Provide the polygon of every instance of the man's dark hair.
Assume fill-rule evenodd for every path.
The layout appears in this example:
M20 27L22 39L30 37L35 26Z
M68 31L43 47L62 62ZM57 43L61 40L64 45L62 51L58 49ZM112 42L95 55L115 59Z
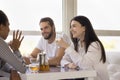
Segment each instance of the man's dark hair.
M48 22L51 27L55 26L54 25L54 21L49 17L45 17L41 19L40 22L40 23L43 22Z
M0 26L1 24L6 25L6 24L8 21L8 19L5 13L1 10L0 11Z

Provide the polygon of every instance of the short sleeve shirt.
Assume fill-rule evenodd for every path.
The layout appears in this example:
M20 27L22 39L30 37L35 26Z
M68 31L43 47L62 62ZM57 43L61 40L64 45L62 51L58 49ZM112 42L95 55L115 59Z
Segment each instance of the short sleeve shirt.
M52 43L47 43L49 42L45 39L43 39L45 38L41 36L39 41L36 47L37 48L46 52L47 55L45 55L49 58L54 57L57 51L57 49L60 47L56 44L55 40L58 39L63 38L63 40L70 44L70 39L64 34L56 34L56 38L55 39Z

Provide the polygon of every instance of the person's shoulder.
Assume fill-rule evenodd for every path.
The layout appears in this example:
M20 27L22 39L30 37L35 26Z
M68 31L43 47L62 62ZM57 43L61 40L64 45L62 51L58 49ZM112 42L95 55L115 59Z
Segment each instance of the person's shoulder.
M99 45L101 44L97 41L93 41L92 43L91 41L91 45Z
M4 41L4 39L0 37L0 41Z
M36 45L39 45L43 44L47 42L47 40L45 40L43 36L40 36L39 41L38 39L38 44Z
M39 40L41 41L45 41L44 37L42 36L40 36Z
M99 49L100 47L100 43L97 41L92 42L90 45L93 49L94 48Z
M100 46L100 43L97 41L92 42L90 45L95 46Z
M0 44L3 45L7 45L8 47L8 45L4 40L4 39L0 37Z

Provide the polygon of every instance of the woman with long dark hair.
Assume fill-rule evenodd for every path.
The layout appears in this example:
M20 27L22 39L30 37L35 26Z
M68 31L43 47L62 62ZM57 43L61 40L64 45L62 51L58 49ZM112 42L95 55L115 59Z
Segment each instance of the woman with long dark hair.
M64 48L65 48L65 55L64 55L62 60L61 63L62 66L70 68L74 68L79 67L80 69L95 70L96 70L97 74L97 78L96 76L95 80L109 80L107 69L107 65L106 60L105 51L103 46L101 42L95 33L95 32L90 21L87 17L83 16L77 16L73 18L70 23L70 31L71 35L72 45L67 44L63 39L62 39L58 41L57 42L58 45Z

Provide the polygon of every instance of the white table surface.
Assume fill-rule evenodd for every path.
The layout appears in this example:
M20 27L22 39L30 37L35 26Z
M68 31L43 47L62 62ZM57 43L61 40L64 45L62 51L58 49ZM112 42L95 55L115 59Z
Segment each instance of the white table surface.
M87 78L87 80L94 80L95 75L96 77L96 72L93 70L79 70L79 71L71 69L67 69L67 70L63 68L58 67L60 68L56 67L58 68L54 67L52 69L51 68L49 72L37 73L31 73L21 74L22 80L57 80L64 79L79 78Z

